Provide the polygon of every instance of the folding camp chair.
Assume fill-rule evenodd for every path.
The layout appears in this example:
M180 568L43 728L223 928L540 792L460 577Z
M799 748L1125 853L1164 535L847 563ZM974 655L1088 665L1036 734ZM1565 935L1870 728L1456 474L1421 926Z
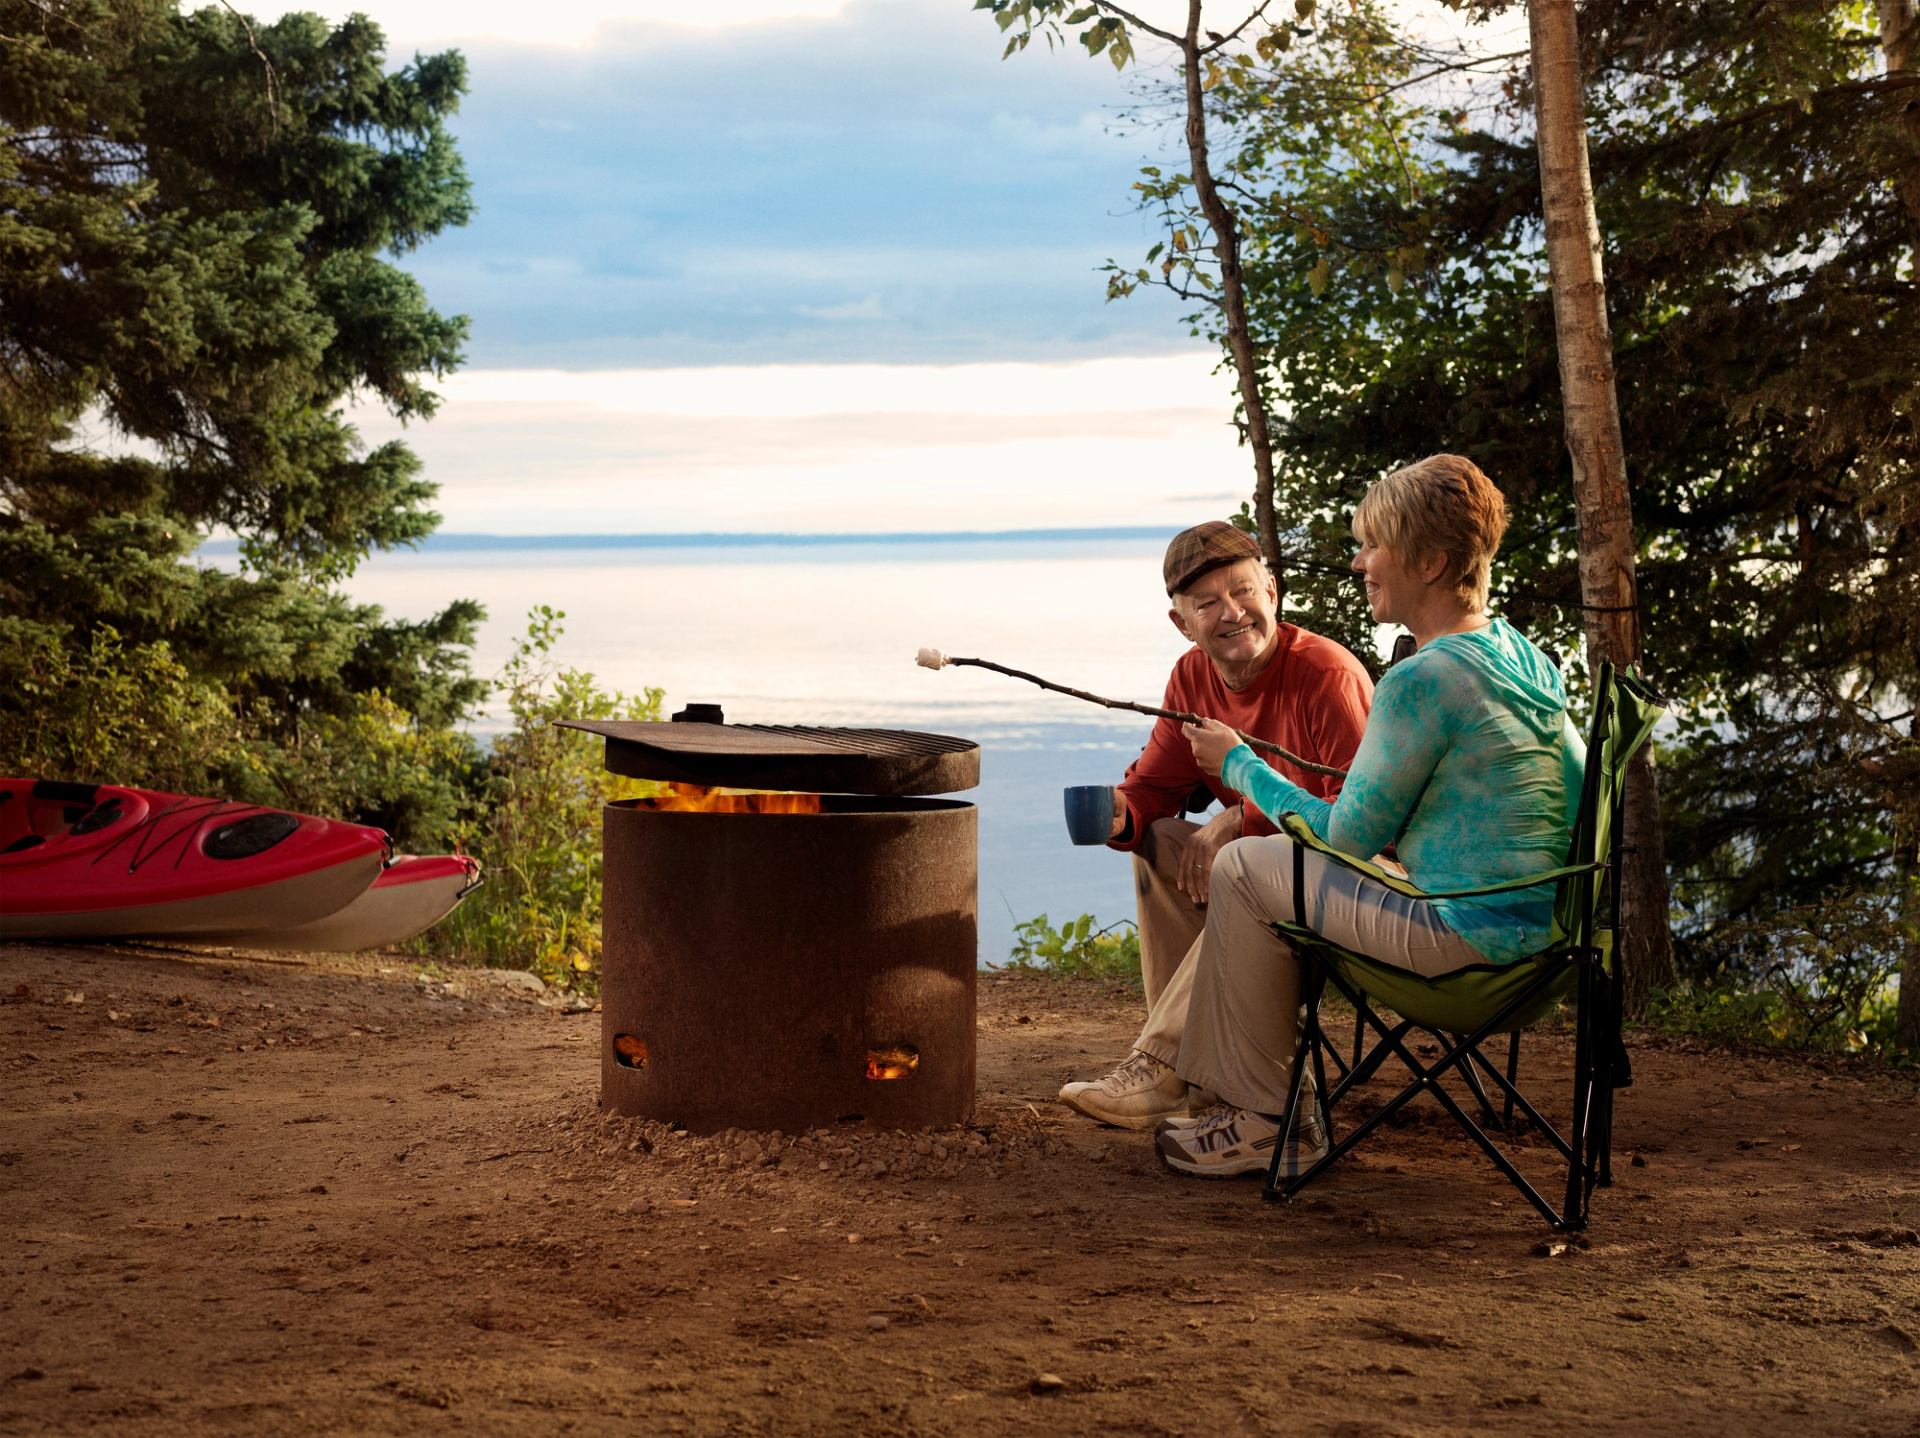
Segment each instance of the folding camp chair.
M1289 1144L1277 1144L1264 1191L1268 1198L1291 1197L1364 1139L1367 1134L1424 1089L1434 1096L1516 1188L1556 1229L1584 1229L1592 1188L1611 1183L1612 1091L1632 1081L1620 1034L1621 1000L1614 959L1619 929L1619 893L1612 857L1620 830L1627 764L1647 740L1662 709L1659 697L1641 681L1603 661L1598 670L1585 776L1565 867L1478 889L1427 895L1399 876L1329 848L1298 815L1284 815L1283 828L1295 841L1294 917L1272 924L1302 962L1306 1015L1292 1076L1283 1132L1292 1133L1305 1090L1302 1077L1309 1062L1327 1117L1390 1056L1398 1056L1414 1077L1408 1085L1297 1176L1283 1176ZM1305 920L1304 852L1308 848L1412 897L1466 897L1558 884L1549 946L1509 966L1479 965L1431 980L1339 946L1313 932ZM1571 1125L1564 1137L1515 1084L1513 1046L1504 1073L1480 1049L1496 1034L1516 1035L1571 995L1575 1004L1575 1068ZM1563 1206L1556 1211L1438 1080L1450 1072L1463 1078L1489 1118L1492 1112L1479 1080L1483 1074L1534 1124L1568 1162ZM1319 1002L1329 982L1353 1005L1360 1022L1380 1037L1372 1050L1346 1063L1320 1025ZM1440 1056L1423 1065L1406 1043L1414 1029L1439 1039ZM1331 1092L1325 1079L1328 1056L1344 1073ZM1391 1028L1374 1008L1375 1003L1400 1016Z

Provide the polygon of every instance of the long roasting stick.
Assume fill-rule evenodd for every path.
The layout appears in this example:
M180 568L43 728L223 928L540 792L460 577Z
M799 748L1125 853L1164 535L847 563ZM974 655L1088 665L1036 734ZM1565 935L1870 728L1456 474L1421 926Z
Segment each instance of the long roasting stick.
M936 649L922 648L916 654L916 664L931 669L962 665L982 668L1029 682L1045 689L1111 709L1125 710L1151 716L1168 718L1183 723L1199 723L1202 716L1190 712L1176 711L1129 701L1112 699L1055 683L1030 673L982 659L950 656ZM1238 737L1253 748L1276 755L1302 770L1332 777L1346 777L1346 770L1308 761L1277 744L1237 730Z

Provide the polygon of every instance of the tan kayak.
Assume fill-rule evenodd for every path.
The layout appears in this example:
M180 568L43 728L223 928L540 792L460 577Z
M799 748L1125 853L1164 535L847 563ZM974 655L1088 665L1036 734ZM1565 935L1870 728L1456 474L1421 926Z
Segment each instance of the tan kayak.
M222 937L221 942L273 950L309 952L348 952L387 948L420 934L447 916L481 882L477 862L464 855L413 856L399 855L355 900L328 916L282 929L258 929Z

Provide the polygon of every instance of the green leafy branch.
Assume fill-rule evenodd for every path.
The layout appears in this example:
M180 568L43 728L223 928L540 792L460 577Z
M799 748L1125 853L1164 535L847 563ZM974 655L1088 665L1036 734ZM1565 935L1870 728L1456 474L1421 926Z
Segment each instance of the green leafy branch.
M1141 980L1138 930L1132 920L1122 920L1095 930L1095 916L1084 913L1055 929L1045 913L1017 925L1008 967L1020 972L1067 978L1117 979L1137 984Z

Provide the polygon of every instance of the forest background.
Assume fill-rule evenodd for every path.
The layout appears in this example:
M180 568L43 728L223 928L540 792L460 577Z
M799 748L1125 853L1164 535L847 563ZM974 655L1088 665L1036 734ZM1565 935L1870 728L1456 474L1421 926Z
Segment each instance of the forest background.
M484 747L463 728L488 690L468 662L478 607L456 600L429 621L399 622L344 597L340 583L372 551L417 543L435 527L434 486L404 443L360 444L345 411L350 396L426 419L467 338L394 260L470 216L471 188L446 127L467 81L456 51L390 69L377 25L296 15L257 25L224 6L182 14L171 0L0 0L0 769L238 797L382 824L403 848L468 844L495 877L475 904L430 936L436 950L592 981L597 946L598 754L547 726L553 716L656 713L658 694L619 696L556 661L557 617L537 612L499 687L511 727ZM1911 1054L1920 1033L1898 1031L1897 974L1919 963L1920 695L1920 303L1920 100L1913 5L1764 0L1752 6L1595 0L1582 8L1590 137L1635 514L1648 675L1675 703L1660 759L1677 971L1652 1001L1664 1019L1784 1043ZM1288 2L1223 49L1204 92L1218 170L1238 216L1254 337L1272 403L1290 616L1372 654L1339 564L1346 517L1367 481L1445 440L1502 480L1515 513L1498 584L1502 612L1580 666L1576 531L1545 272L1525 54L1447 51L1377 4ZM1146 254L1108 261L1109 295L1162 286L1190 302L1192 331L1218 341L1211 263L1188 174L1161 164L1143 170L1135 193L1165 230ZM1141 127L1178 123L1165 80L1139 65L1116 91ZM194 564L193 551L216 528L242 538L238 571ZM1087 13L1088 52L1128 63L1125 29ZM1018 45L1031 6L982 0ZM88 443L99 419L120 442Z

